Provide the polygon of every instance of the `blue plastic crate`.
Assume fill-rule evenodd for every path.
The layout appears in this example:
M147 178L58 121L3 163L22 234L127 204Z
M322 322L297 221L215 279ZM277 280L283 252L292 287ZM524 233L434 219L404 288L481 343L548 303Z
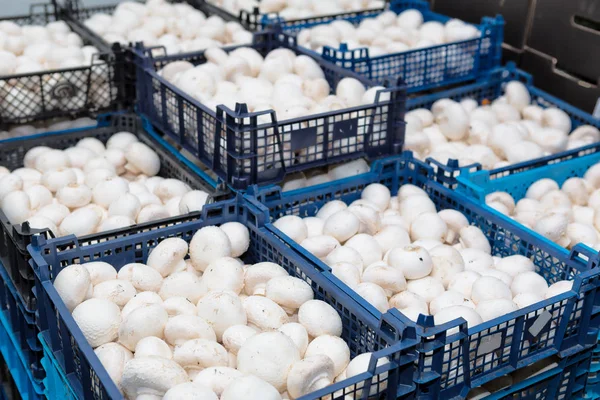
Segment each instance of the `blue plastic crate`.
M49 342L48 332L38 334L38 339L42 345L44 358L41 360L46 376L43 382L44 388L44 394L47 399L57 399L74 400L78 399L67 378L63 373L60 365L54 354L47 343Z
M137 134L140 139L154 149L161 161L160 176L182 180L193 188L203 190L215 198L220 198L226 195L226 191L222 190L213 179L184 157L155 132L150 123L133 114L116 113L101 115L98 119L98 127L89 127L57 132L51 132L31 136L0 141L0 164L12 170L23 166L23 158L29 149L41 145L63 149L74 145L84 137L94 137L104 142L114 133L125 130ZM4 264L16 288L21 302L28 313L33 314L36 309L35 298L31 291L34 285L33 271L28 263L30 257L26 249L33 235L51 235L47 229L31 229L25 225L12 225L0 209L0 259ZM156 228L168 223L172 219L166 219L137 225L139 229ZM99 240L103 237L104 233L89 235Z
M409 98L407 102L407 110L422 108L430 109L434 102L443 98L448 98L458 101L468 98L474 99L479 103L486 101L492 101L503 94L504 85L510 81L517 80L525 84L531 96L532 104L545 108L550 107L556 107L564 111L571 117L572 129L585 124L594 126L600 129L600 120L585 112L533 86L533 79L531 75L517 68L514 63L509 62L503 68L498 68L474 82L467 85L417 97ZM528 161L511 165L491 171L491 176L499 176L530 169L540 166L564 161L573 158L596 152L600 149L600 144L592 144L583 147ZM443 164L434 160L431 162L436 165L438 174L437 178L445 184L451 186L456 183L454 178L459 174L458 163ZM467 167L462 170L471 170L482 169L477 165Z
M500 170L470 172L465 170L457 179L458 186L457 190L471 197L479 203L484 204L486 195L496 191L508 192L517 201L525 197L526 192L530 185L542 178L549 178L555 180L560 186L568 179L572 177L582 177L590 167L600 162L600 143L586 147L586 151L594 151L593 153L579 157L575 154L570 154L564 157L558 156L537 161L526 166L502 171ZM600 396L600 336L597 347L592 358L589 387L592 392ZM538 240L549 246L553 246L559 249L563 248L531 229L532 234L538 236Z
M42 349L36 337L39 330L36 324L35 316L25 310L19 299L17 290L11 281L4 266L0 262L0 318L6 329L9 331L14 344L17 348L18 355L22 362L26 367L30 380L37 386L41 385L44 374L40 361L42 357Z
M384 390L384 398L390 400L410 396L414 389L412 381L416 357L416 334L413 328L401 327L395 320L393 326L385 318L375 318L361 307L347 294L331 283L330 278L308 264L262 226L265 215L239 197L207 206L195 220L169 226L159 230L140 233L132 231L132 235L91 244L73 236L47 240L42 236L37 236L29 247L32 257L31 263L36 272L36 291L40 308L40 322L43 336L60 366L62 375L66 377L79 398L99 399L120 398L119 392L100 363L53 286L53 280L61 269L74 262L103 261L110 263L118 269L128 263L145 261L152 248L167 237L180 237L189 242L196 231L204 226L217 225L232 221L238 221L250 228L250 247L242 259L248 263L268 261L278 263L292 275L307 281L314 289L315 297L330 304L339 312L343 322L343 338L347 341L352 356L367 351L375 351L370 371L303 397L302 400L317 399L342 389L351 398L356 398L352 385L365 381L365 388L383 385L385 380L388 390ZM375 370L376 360L384 356L389 357L392 362Z
M124 73L126 64L125 53L118 45L111 54L102 54L89 66L44 71L24 74L0 76L0 99L11 99L10 104L5 104L0 110L0 125L23 124L33 121L68 116L81 116L125 108L130 105L135 95L126 83ZM29 15L23 16L1 18L0 21L8 21L21 25L29 24L34 25L46 24L57 20L57 14L53 4L33 4ZM97 85L92 84L93 80L102 79L105 84Z
M400 153L404 140L404 117L406 96L405 85L399 80L387 83L385 92L390 95L390 100L371 105L360 106L283 121L279 121L274 110L249 113L246 104L238 104L234 111L223 105L218 106L216 112L161 77L156 71L169 62L186 60L196 65L206 62L203 52L154 58L151 50L137 45L134 51L137 72L138 110L152 122L156 127L170 136L207 166L218 176L233 188L242 190L253 184L281 183L286 174L357 158L366 157L370 159ZM285 34L268 31L255 34L252 46L263 55L276 48L288 48L299 54L310 54L296 45L295 38ZM316 59L333 89L343 77L355 77L367 87L377 86L376 83L321 59ZM259 119L269 119L269 123L259 123ZM237 47L230 47L223 50L230 51Z
M494 18L483 17L480 24L476 25L481 34L478 38L397 53L371 57L368 48L361 48L350 50L343 43L337 48L324 46L321 54L311 50L307 50L316 56L321 56L326 60L377 82L383 82L391 77L401 77L407 85L409 94L475 79L483 73L500 66L504 31L504 20L500 15ZM358 12L298 21L286 21L275 18L270 19L274 25L276 22L285 33L296 34L303 29L330 23L335 20L345 20L355 25L368 18L374 18L385 10ZM389 9L398 14L409 9L417 9L422 13L425 22L434 21L445 23L452 18L431 11L428 1L418 0L391 0Z
M11 373L12 377L21 397L25 399L43 399L43 389L41 383L43 372L39 363L39 359L35 360L36 353L30 347L30 338L24 330L31 330L24 327L24 311L19 306L10 289L11 284L1 263L0 265L0 351Z
M417 327L420 337L418 373L415 377L418 393L426 398L435 399L466 395L470 388L477 387L500 376L555 354L564 357L595 346L600 325L599 304L600 269L591 269L598 265L592 249L579 244L571 253L539 240L538 236L516 224L496 211L434 181L433 168L413 158L409 151L398 156L376 161L371 168L371 172L331 183L285 192L276 186L252 187L246 195L247 199L270 216L274 220L284 215L313 216L327 202L335 199L350 203L359 198L363 188L372 183L383 183L395 195L401 185L409 183L425 189L439 209L454 209L463 213L473 225L478 226L488 238L492 247L492 254L502 257L517 254L532 258L539 272L550 282L565 279L574 279L573 290L557 297L468 329L461 319L434 328L432 317L418 322ZM297 244L268 222L266 227L322 272L331 276L335 284L354 297L377 319L380 315L377 310L331 274L331 268ZM550 317L538 334L532 336L528 329L537 321L544 322L550 312ZM393 308L390 312L404 325L416 325ZM481 354L468 349L487 347L481 344L488 341L498 344ZM461 332L447 337L447 329L459 326Z

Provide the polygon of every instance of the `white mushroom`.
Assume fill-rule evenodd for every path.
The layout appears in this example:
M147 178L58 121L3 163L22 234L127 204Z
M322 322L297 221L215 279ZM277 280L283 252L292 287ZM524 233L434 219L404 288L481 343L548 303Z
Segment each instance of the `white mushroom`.
M175 361L158 357L142 357L135 358L126 363L122 377L121 386L123 390L128 398L137 398L151 395L154 396L164 396L168 390L180 384L188 382L188 377L184 369Z
M251 337L245 342L239 350L237 360L237 367L239 371L248 374L252 374L272 385L280 392L286 391L288 375L293 364L300 360L299 351L291 339L281 332L266 332Z

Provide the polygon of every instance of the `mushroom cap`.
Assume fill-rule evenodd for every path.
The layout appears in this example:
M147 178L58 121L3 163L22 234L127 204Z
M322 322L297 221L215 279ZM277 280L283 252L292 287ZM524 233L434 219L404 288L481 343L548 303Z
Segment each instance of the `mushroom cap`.
M265 295L266 285L268 281L276 277L287 276L289 275L284 268L277 264L269 262L263 262L252 265L246 269L244 280L244 291L248 296L257 295Z
M266 285L266 297L272 300L285 309L289 309L294 310L298 308L307 301L312 300L314 296L311 286L301 279L290 276L283 276L279 277L276 277L268 281Z
M248 228L242 224L238 222L229 222L220 226L220 228L228 237L230 241L232 248L232 257L239 257L245 253L248 249L250 242L250 237Z
M328 356L317 354L306 357L294 363L287 378L287 391L293 398L297 398L328 386L333 383L334 377L334 366L333 362Z
M185 271L172 273L164 279L160 289L159 294L163 300L165 300L171 297L185 297L195 304L206 292L206 290L202 285L199 278L195 274Z
M96 285L104 281L110 280L117 279L117 272L115 268L111 265L106 262L96 261L82 264L89 272L92 285Z
M162 275L155 269L141 263L131 263L125 265L118 271L118 279L129 281L137 291L149 291L158 292L162 285L163 279Z
M281 400L282 398L277 389L267 382L254 375L247 375L235 380L230 386L228 386L221 396L220 400L237 400L241 399L250 400Z
M234 292L228 291L211 291L200 299L197 304L197 315L202 318L211 325L215 332L218 341L221 341L223 334L227 328L236 325L246 325L248 320L247 315L241 300Z
M142 173L148 176L153 176L157 175L160 169L160 159L156 153L147 145L141 142L131 142L125 150L125 154L127 161L126 169L134 173Z
M194 382L186 382L173 387L167 391L162 400L218 400L218 396L207 386Z
M206 291L221 290L229 290L239 294L244 286L244 272L239 261L231 257L222 257L211 262L206 268L202 276L201 284L205 289Z
M211 262L223 257L230 257L232 254L232 247L229 238L225 232L219 228L214 226L208 226L200 229L193 236L189 246L189 251L190 257L195 268L200 271L204 271Z
M181 296L177 296L175 297L171 297L167 299L162 303L170 318L180 315L185 315L196 316L197 312L196 305L190 301L186 298Z
M236 356L239 350L239 349L248 338L253 336L259 333L258 329L245 325L233 325L225 330L222 336L222 342L225 348L230 352ZM284 327L290 324L282 325L282 329ZM308 336L307 338L307 344L308 342Z
M139 341L145 337L151 336L155 336L162 339L164 334L164 328L168 320L168 314L160 304L144 304L130 312L122 322L119 328L119 342L131 351L135 350L135 347Z
M102 282L94 286L93 298L101 298L109 300L113 302L120 307L124 307L136 294L136 288L128 281L119 279L115 279Z
M238 379L244 377L243 373L233 368L229 367L215 366L217 367L209 367L199 372L194 379L194 383L202 385L212 390L217 396L221 396L224 391L234 382Z
M275 330L279 328L284 324L288 322L288 317L286 312L279 305L269 298L261 296L249 296L243 300L243 306L247 316L248 322L262 330Z
M304 358L315 355L324 355L328 357L333 361L334 369L334 376L337 376L345 370L350 360L350 350L348 345L341 337L326 335L322 335L311 341L306 350Z
M77 306L73 311L72 315L90 345L94 348L115 340L118 336L119 326L121 322L121 315L119 307L108 300L94 298L85 301Z
M168 344L163 340L153 336L149 336L142 339L137 343L135 348L134 357L138 358L141 357L156 356L169 359L172 359L172 351Z
M237 369L243 373L252 374L264 380L273 386L280 392L286 391L287 380L288 374L293 364L300 360L299 352L293 341L286 335L280 332L264 332L249 338L242 346L238 352L237 361Z
M151 252L146 262L147 265L155 269L164 277L165 277L172 273L177 264L184 259L188 252L188 244L185 240L178 238L168 238L161 241Z
M346 377L349 378L356 376L368 371L372 353L366 352L368 353L362 353L351 360L346 369ZM384 391L387 387L387 380L386 380L388 373L386 372L380 374L380 380L382 381L380 385L373 385L369 393L370 396L374 396L379 391ZM389 363L388 357L383 357L377 360L376 368ZM364 385L362 382L356 385L356 389L361 389ZM360 396L362 394L362 390L356 390L356 396Z
M278 330L283 333L290 337L298 349L301 357L304 357L304 355L309 343L309 339L308 334L305 328L300 324L296 322L290 322L281 326Z
M342 332L342 322L341 318L334 308L328 304L320 300L309 300L300 307L298 314L299 323L305 327L309 335L313 337L317 337L323 335L341 336Z
M100 346L94 350L95 353L113 381L121 390L121 380L125 364L133 358L133 354L125 347L115 342L111 342Z
M208 367L215 366L228 366L228 357L227 350L221 345L215 341L204 339L193 339L183 343L182 345L175 347L173 358L177 363L186 369L197 369L201 370Z
M179 364L172 360L166 359L159 357L153 356L151 357L145 357L135 358L129 361L125 366L122 377L121 385L126 396L133 399L143 395L148 395L163 396L169 390L177 385L185 383L189 381L187 373Z
M433 270L433 263L429 254L423 247L411 245L403 248L393 248L388 255L388 264L401 269L406 279L419 279L427 276Z
M66 267L57 275L53 283L56 290L67 307L71 312L84 300L89 287L91 283L91 278L89 272L84 266L78 264L74 264Z
M172 346L179 346L190 340L200 338L215 341L217 340L215 332L208 322L201 317L189 315L179 315L170 318L165 326L164 331L165 340Z
M163 304L163 301L157 293L153 292L141 292L137 294L122 308L121 313L122 319L125 319L130 312L141 306L145 304Z

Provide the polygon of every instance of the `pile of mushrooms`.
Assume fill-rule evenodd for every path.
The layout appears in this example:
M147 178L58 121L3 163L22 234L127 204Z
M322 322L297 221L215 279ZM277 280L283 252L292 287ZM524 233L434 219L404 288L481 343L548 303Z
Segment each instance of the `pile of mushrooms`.
M172 4L164 0L149 0L145 4L132 1L125 1L118 4L112 15L101 13L94 14L88 19L84 21L85 26L109 43L119 43L126 45L130 43L143 42L145 46L164 46L168 54L200 51L211 47L241 44L248 44L252 42L252 34L245 30L238 22L226 22L220 17L215 15L208 17L203 13L185 2Z
M374 57L397 53L465 40L474 39L480 37L480 32L477 27L457 19L452 19L443 24L437 21L431 21L425 22L421 12L415 9L408 9L397 15L391 11L385 11L376 17L363 19L357 26L346 20L335 20L329 23L301 30L298 35L298 44L316 51L320 54L325 45L337 49L341 43L345 43L348 49L368 48L370 57Z
M210 109L215 110L218 105L224 105L234 110L237 103L246 103L250 112L275 110L278 122L364 105L375 104L379 90L386 90L380 85L368 89L358 80L350 77L341 79L333 93L322 69L314 59L305 55L296 55L291 49L281 48L273 50L264 57L252 47L241 47L228 53L218 48L208 49L205 53L208 62L196 66L186 61L177 61L167 64L158 72L162 77L184 91ZM329 145L334 155L360 151L372 109L357 112L360 121L356 137L335 140L330 132ZM298 151L292 151L290 133L282 133L283 151L286 166L321 159L324 154L323 145L318 143ZM259 131L258 152L261 157L259 169L279 161L279 145L275 142L276 136L268 129ZM386 134L383 128L386 116L382 109L382 115L373 117L377 119L377 133L372 134L372 140L384 140ZM196 134L198 121L184 113L187 129ZM173 126L179 126L179 113L173 108L168 115ZM207 152L214 153L214 132L209 132L210 138L206 144ZM267 113L258 117L258 124L272 123L271 118ZM390 100L389 91L380 94L378 101L383 102ZM162 103L161 92L156 90L155 103L158 108ZM293 130L308 127L305 122ZM167 104L178 104L172 99L167 99ZM226 148L226 138L222 137L222 146ZM263 138L268 132L268 142ZM205 128L215 127L212 123Z
M394 307L415 322L420 314L434 316L435 324L441 324L462 317L472 327L550 298L572 288L572 281L559 281L549 285L545 278L535 272L536 267L529 258L517 255L502 258L494 256L488 239L478 227L472 226L462 213L451 209L437 211L434 203L422 188L408 184L402 186L396 196L392 197L388 188L375 182L364 189L360 199L348 204L338 200L329 201L312 217L284 216L274 222L275 227L332 268L333 274L382 313Z
M583 177L573 177L566 180L561 186L553 179L543 178L530 185L526 192L525 197L517 201L507 192L493 192L486 196L486 204L505 215L509 216L527 227L536 231L555 243L570 249L579 242L600 251L600 162L590 167Z
M11 21L0 21L0 76L33 73L48 70L79 67L91 64L93 55L99 51L94 46L85 46L80 36L70 30L69 26L63 21L57 21L51 22L46 25L26 25L20 26Z
M97 120L86 117L73 120L67 119L63 119L56 121L44 121L34 124L19 125L12 127L5 131L0 131L0 140L23 137L48 132L54 132L73 129L96 126Z
M567 113L555 107L544 108L532 103L530 94L526 86L518 81L511 81L504 86L504 94L489 104L479 104L471 98L464 99L459 102L446 98L436 101L430 109L416 109L407 113L405 119L407 123L405 143L405 149L414 151L416 157L423 159L431 157L445 164L449 159L457 159L462 166L478 162L486 169L494 169L580 147L600 141L600 131L591 125L582 125L572 131L571 119Z
M178 238L164 239L152 250L145 263L130 263L117 270L109 264L99 261L67 266L55 277L54 286L88 341L113 380L128 399L133 400L145 395L171 400L186 398L217 400L270 400L295 399L336 382L367 371L371 353L364 353L351 360L349 347L342 338L342 321L336 310L326 302L315 300L312 287L303 280L291 276L279 265L267 261L247 266L238 257L247 251L250 241L248 229L238 221L221 225L204 227L195 233L190 243Z
M333 15L355 11L381 9L385 6L385 1L379 0L328 0L326 1L318 0L211 0L208 1L236 15L241 11L253 12L254 8L258 8L259 12L265 14L277 13L281 17L287 20L293 20L326 15Z
M185 183L176 179L166 179L157 175L160 170L160 159L156 152L131 132L119 132L112 135L106 145L94 137L85 137L74 146L63 150L42 146L32 147L25 155L23 162L24 166L11 172L5 167L0 166L0 207L11 224L21 224L27 221L32 228L49 229L55 236L74 235L81 236L130 226L136 224L181 215L200 210L207 201L208 194L200 190L193 190Z
M0 21L0 76L5 76L36 73L51 70L76 68L91 65L98 50L92 46L85 46L81 38L75 33L70 31L69 26L63 21L56 21L44 25L28 25L20 26L11 21ZM54 89L59 90L65 82L61 74L48 75L7 80L3 88L3 97L0 102L0 108L5 115L11 118L22 118L41 113L43 104L46 111L58 108L75 109L84 109L87 101L98 107L107 107L111 99L111 88L108 81L109 75L107 65L103 62L94 68L87 90L81 90L73 96L66 99L54 97Z

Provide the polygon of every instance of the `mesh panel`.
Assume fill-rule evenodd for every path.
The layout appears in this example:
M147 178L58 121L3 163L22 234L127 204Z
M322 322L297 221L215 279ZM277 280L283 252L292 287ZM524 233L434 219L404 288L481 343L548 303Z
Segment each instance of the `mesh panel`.
M70 115L84 115L108 110L112 108L117 99L118 90L115 80L115 57L106 55L104 59L109 61L96 60L91 66L0 77L0 96L3 100L0 110L0 121L2 125L19 124L24 124L32 121ZM41 13L33 13L29 16L3 19L22 25L37 25L46 24L55 20L53 8L49 5L44 5L45 10ZM84 44L91 44L84 39Z

